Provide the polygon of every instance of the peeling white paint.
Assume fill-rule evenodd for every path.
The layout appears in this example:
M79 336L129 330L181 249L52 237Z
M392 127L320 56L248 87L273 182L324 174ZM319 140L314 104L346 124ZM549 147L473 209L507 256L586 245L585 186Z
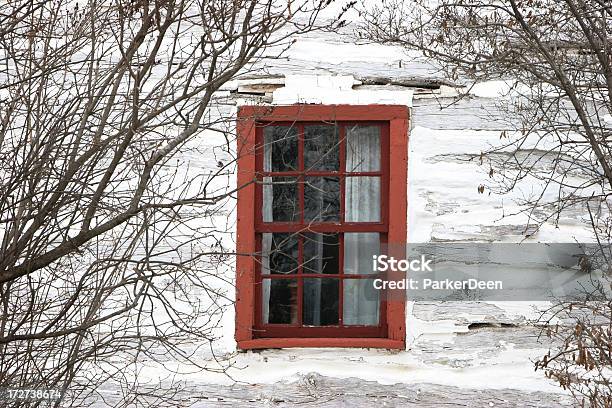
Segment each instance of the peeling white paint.
M284 86L273 91L273 105L286 105L299 103L314 104L350 104L355 105L388 104L412 106L413 90L407 89L399 91L378 89L374 90L353 89L353 85L361 84L353 76L341 75L287 75Z

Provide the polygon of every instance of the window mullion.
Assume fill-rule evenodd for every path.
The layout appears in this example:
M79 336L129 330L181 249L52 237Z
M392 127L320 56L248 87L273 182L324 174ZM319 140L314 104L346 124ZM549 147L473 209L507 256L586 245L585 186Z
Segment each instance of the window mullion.
M340 216L339 218L341 225L344 225L345 217L345 176L346 170L345 166L346 138L346 130L344 124L339 124L339 163L340 185ZM340 327L344 326L344 317L343 315L344 305L344 237L343 228L341 226L339 234L339 272L339 306L338 308L339 322Z
M339 130L340 143L339 144L339 165L340 187L340 223L344 225L345 217L345 177L346 173L345 164L346 159L345 156L345 152L346 134L345 125L339 124L340 129Z
M304 196L304 133L304 124L298 124L298 167L299 175L297 180L298 182L298 199L299 221L302 226L304 223L304 213L305 209ZM304 261L303 252L303 237L301 233L298 239L298 274L297 278L298 288L298 298L297 296L298 310L297 323L299 327L303 327L303 301L304 283L302 278Z
M299 234L298 239L298 260L297 281L298 285L297 302L297 314L298 312L297 321L297 325L302 328L303 322L303 267L304 263L303 240L304 238L302 234Z
M299 172L298 181L298 198L299 204L298 206L300 214L299 221L300 219L300 224L304 224L304 180L305 182L304 173L304 124L298 124L298 168Z

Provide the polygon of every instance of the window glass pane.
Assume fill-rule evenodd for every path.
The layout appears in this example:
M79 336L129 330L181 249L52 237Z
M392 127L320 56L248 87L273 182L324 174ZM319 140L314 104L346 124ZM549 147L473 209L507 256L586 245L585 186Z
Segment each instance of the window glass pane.
M304 167L306 171L312 170L339 171L339 143L338 128L334 125L311 125L304 127Z
M295 127L283 126L268 126L263 129L264 137L264 171L279 172L297 170L298 145L297 130Z
M298 269L298 235L291 233L266 233L262 235L262 274L296 274Z
M348 325L360 325L377 326L379 323L379 310L380 302L379 298L380 292L373 287L373 280L369 279L345 279L343 283L343 324Z
M293 177L263 177L263 206L262 210L264 222L270 222L274 221L285 222L298 220L299 210L297 197L298 193L297 178Z
M324 274L337 274L339 270L339 243L338 234L323 234L310 233L304 234L303 253L304 258L303 273Z
M339 221L340 205L339 177L306 177L306 181L304 189L304 221Z
M337 325L339 321L339 284L338 279L332 278L305 278L303 289L303 324L310 326L318 326Z
M346 172L353 172L380 171L381 150L380 141L380 127L376 126L356 126L346 126Z
M350 222L380 222L380 204L381 196L380 191L381 185L379 177L346 177L345 184L345 221Z
M298 311L297 302L297 297L298 287L296 279L263 279L262 283L263 315L263 322L271 324L296 324Z
M379 233L344 233L344 274L372 274L377 272L373 270L373 256L380 256L380 242Z

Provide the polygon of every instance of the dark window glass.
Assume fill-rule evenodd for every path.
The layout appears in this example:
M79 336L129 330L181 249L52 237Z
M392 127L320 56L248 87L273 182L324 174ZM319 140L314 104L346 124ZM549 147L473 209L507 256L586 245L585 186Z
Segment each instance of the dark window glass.
M305 278L303 289L303 324L309 326L320 326L337 325L339 322L339 283L338 279L332 278Z
M253 203L266 225L256 224L258 245L261 249L256 286L260 312L257 324L288 325L294 328L339 326L342 314L342 326L365 326L370 328L363 333L374 333L381 320L381 295L372 286L374 276L362 277L355 275L372 274L371 256L380 253L380 243L387 231L376 232L380 226L365 225L361 228L343 223L371 223L383 220L381 193L388 176L383 147L388 148L381 125L335 122L307 122L281 126L269 125L262 129L264 147L258 152L257 163L258 178L263 184L257 190L258 201ZM285 335L291 331L278 327L268 329L271 337ZM335 328L321 331L327 336L335 332ZM303 331L308 337L318 329ZM303 335L299 328L295 335ZM273 176L269 172L282 173Z
M269 289L269 296L268 309L264 311L264 322L272 324L293 324L297 323L297 315L298 311L297 304L297 293L298 289L297 280L293 279L264 279L262 283L264 292Z
M303 253L304 258L303 273L308 274L337 274L339 270L339 238L338 234L323 234L310 233L304 234Z
M296 274L298 269L298 235L291 233L265 233L262 238L263 256L262 274Z
M298 149L297 128L286 126L269 126L264 128L264 171L279 172L297 170L298 156Z
M306 181L304 189L304 221L339 221L340 205L339 177L306 177Z
M297 221L299 217L298 194L297 178L291 177L265 177L263 188L263 222L270 222L275 221L282 222Z
M339 171L339 145L338 128L333 125L311 125L304 127L304 167L306 171L312 170L335 171Z

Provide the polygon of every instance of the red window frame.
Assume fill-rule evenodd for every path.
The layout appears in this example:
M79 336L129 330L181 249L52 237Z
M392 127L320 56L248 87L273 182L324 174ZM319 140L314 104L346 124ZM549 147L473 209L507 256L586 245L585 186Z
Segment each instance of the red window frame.
M381 233L381 242L392 245L405 244L407 229L407 149L409 112L407 106L387 105L293 105L289 106L241 106L238 111L237 133L238 155L237 251L236 306L236 340L240 349L291 347L373 347L401 349L405 348L405 300L395 299L381 302L379 326L346 326L296 327L292 325L263 325L261 321L261 276L257 254L261 250L257 235L266 232L297 230L304 228L298 223L269 224L261 221L261 185L255 182L262 168L260 153L262 124L273 122L280 125L287 121L297 127L300 135L304 124L327 122L374 124L381 126L381 149L384 153L380 171L367 174L379 173L381 177L381 222L370 223L366 226L362 223L326 223L309 224L318 232L376 231ZM316 172L322 175L343 175L344 151L341 145L340 152L341 170L337 172ZM342 289L340 289L339 314L342 310ZM344 210L344 200L340 199L341 216ZM341 192L345 177L341 177ZM299 187L301 199L304 188ZM331 275L320 275L327 278Z
M257 253L261 253L261 234L275 232L297 233L302 232L329 233L339 233L340 250L339 255L339 264L343 265L343 234L353 232L376 232L380 234L381 245L386 244L388 229L388 190L389 168L389 133L388 122L382 121L336 121L339 137L339 171L305 170L303 160L304 138L304 127L310 125L319 125L323 122L280 122L258 121L256 131L256 146L260 146L256 154L256 169L259 180L263 177L296 177L298 181L298 193L297 202L304 209L304 177L339 177L339 221L312 222L304 220L304 214L300 213L298 222L263 222L261 202L263 203L262 183L256 185L255 228L257 236ZM343 325L343 287L346 279L373 279L372 275L357 274L345 275L342 265L337 274L307 274L299 264L297 274L283 275L267 275L265 279L297 279L297 324L263 324L262 319L262 284L261 261L256 263L255 286L256 291L254 337L260 338L275 337L384 337L386 333L386 302L381 301L378 326ZM339 287L339 325L312 327L304 327L302 320L303 304L302 297L305 278L337 278ZM381 218L379 222L344 222L345 202L345 180L350 177L368 176L381 178L380 211ZM364 172L347 172L345 168L345 134L347 126L357 125L376 126L380 131L381 153L380 170ZM292 126L297 129L298 139L298 170L282 172L263 172L263 129L267 126ZM302 258L303 244L299 243L298 258Z

